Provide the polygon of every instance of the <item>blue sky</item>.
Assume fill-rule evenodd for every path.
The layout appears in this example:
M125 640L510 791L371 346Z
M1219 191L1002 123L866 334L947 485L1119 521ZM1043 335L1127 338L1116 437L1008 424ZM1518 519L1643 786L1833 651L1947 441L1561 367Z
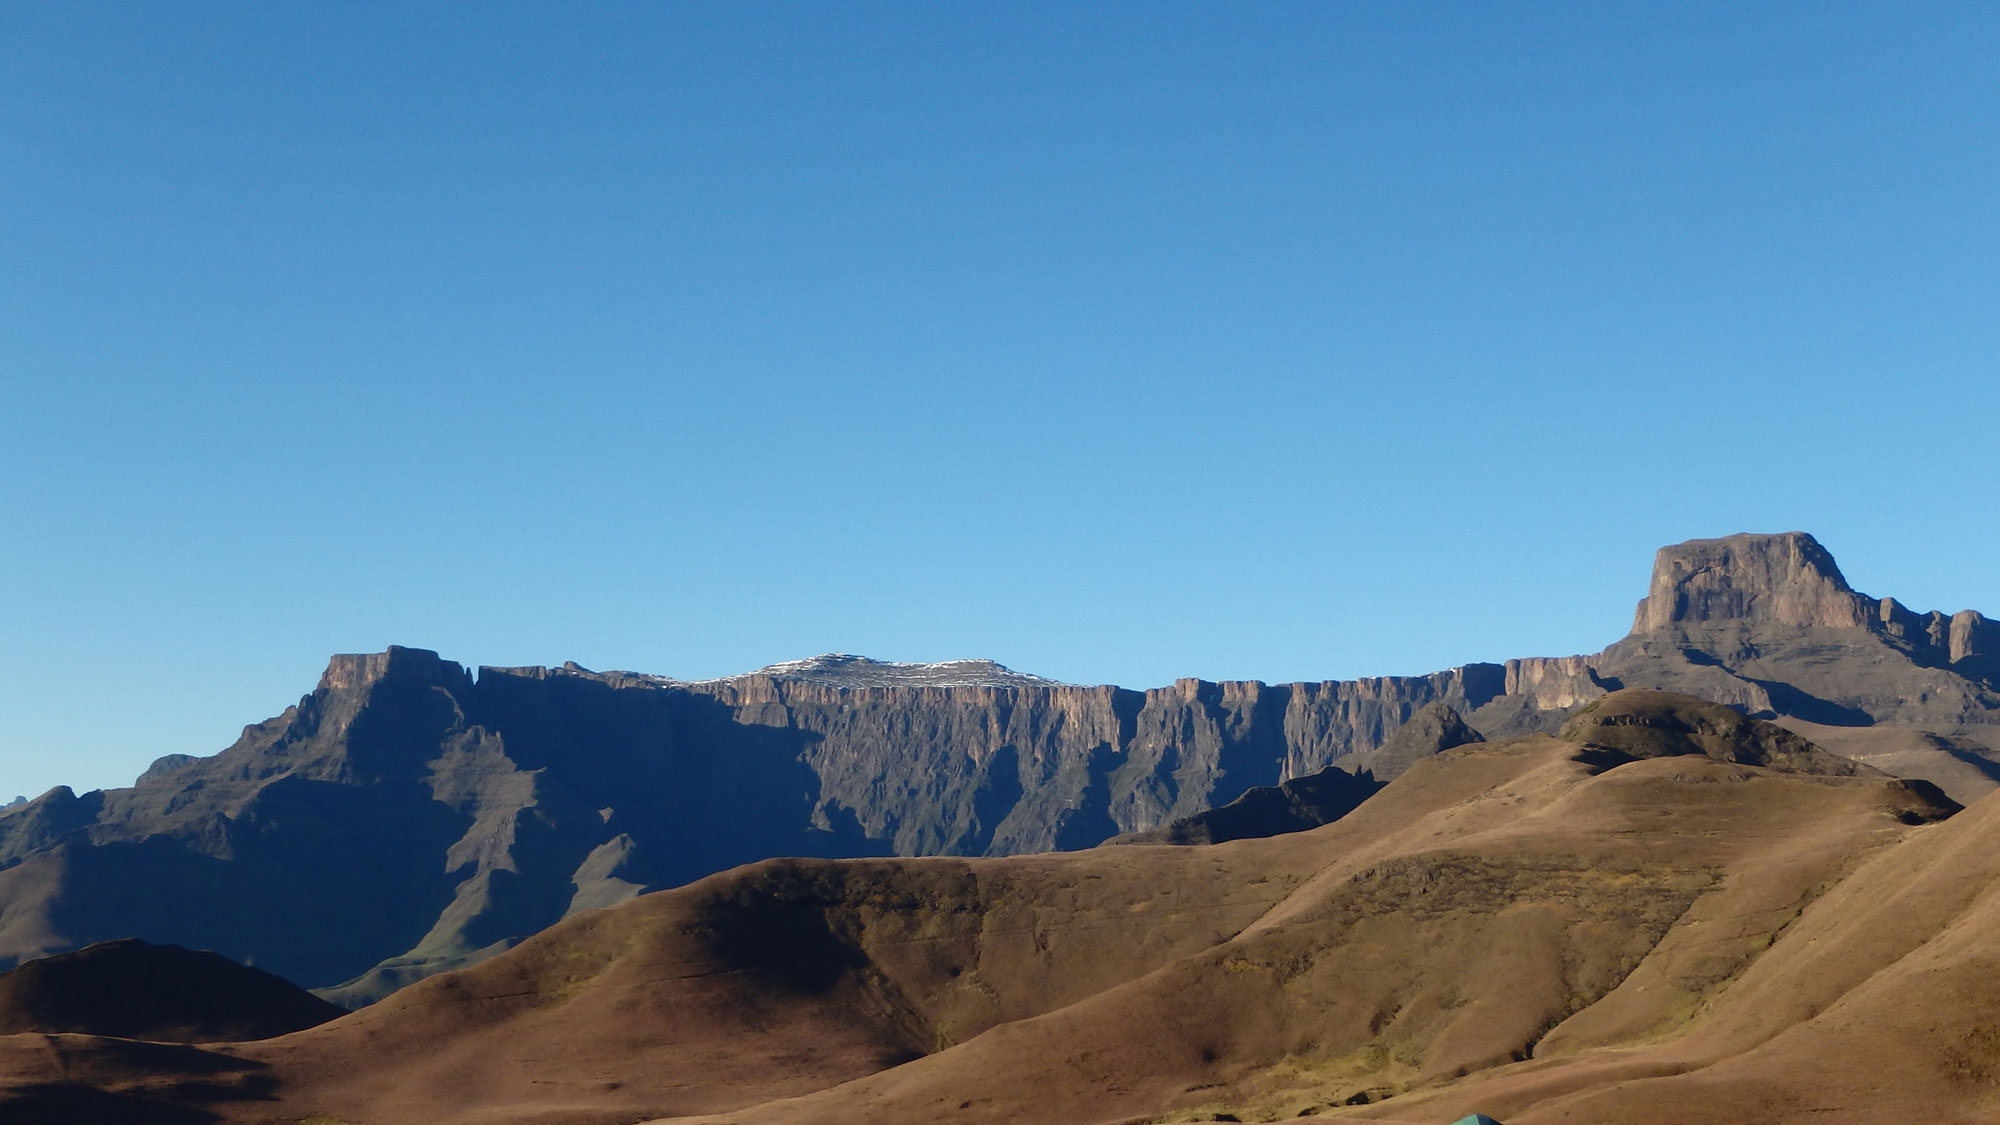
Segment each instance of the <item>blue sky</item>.
M1623 634L1657 545L1740 530L1813 530L1862 589L1922 608L2000 610L1992 497L2000 328L2000 6L1989 4L608 4L60 4L0 6L0 666L0 795L125 784L159 753L211 753L311 688L329 653L413 644L473 665L563 662L708 677L832 649L914 661L979 655L1060 679L1151 686L1182 676L1287 680L1421 672L1474 660L1595 650Z

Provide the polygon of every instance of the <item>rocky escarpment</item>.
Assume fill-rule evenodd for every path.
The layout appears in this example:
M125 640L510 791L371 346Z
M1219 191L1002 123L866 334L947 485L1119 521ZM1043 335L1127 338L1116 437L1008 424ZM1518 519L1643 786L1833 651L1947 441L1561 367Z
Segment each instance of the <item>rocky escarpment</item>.
M908 666L831 656L705 683L579 668L482 668L475 674L426 650L393 648L384 653L335 657L314 692L213 758L166 757L129 788L78 795L62 788L0 816L0 957L14 960L128 935L217 950L361 1003L434 971L479 960L566 916L772 855L1003 854L1089 847L1123 831L1143 830L1377 746L1426 703L1477 706L1500 691L1503 669L1483 664L1428 676L1289 685L1184 681L1153 691L1060 684L981 662Z
M1916 613L1891 598L1875 598L1852 590L1830 554L1811 535L1795 532L1691 541L1659 550L1646 597L1637 604L1632 634L1598 654L1508 662L1503 707L1524 713L1565 712L1622 686L1683 691L1764 717L1790 717L1845 727L1890 723L1969 737L2000 750L2000 625L1973 611ZM1481 727L1499 726L1497 713Z
M1498 665L1476 665L1427 676L1281 685L1185 679L1153 691L1062 685L889 688L865 682L855 686L764 673L683 687L721 702L744 725L795 732L820 787L819 817L852 816L865 836L904 854L1006 854L1090 846L1118 832L1145 829L1232 799L1248 788L1308 774L1381 743L1422 707L1440 700L1470 709L1497 696L1505 675Z
M2000 748L1994 625L1978 614L1919 614L1854 592L1816 541L1796 534L1700 541L1662 550L1633 634L1598 654L1471 665L1426 675L1279 685L1188 680L1145 691L1056 683L979 660L915 666L833 655L700 683L574 666L468 669L417 648L334 658L315 691L211 758L163 757L128 789L76 794L64 788L0 812L0 964L127 935L219 951L359 1003L441 968L477 961L566 916L767 856L994 855L1087 847L1122 833L1145 832L1338 764L1356 766L1427 706L1445 704L1489 737L1556 730L1574 712L1615 689L1641 687L1687 692L1755 715L1859 729L1895 723L1936 737L1960 769L2000 777L1984 747Z
M1831 556L1810 534L1789 533L1774 535L1737 535L1719 539L1697 540L1662 548L1657 555L1648 593L1637 605L1632 633L1645 634L1688 622L1713 623L1734 620L1752 620L1795 626L1855 629L1864 627L1869 619L1867 600L1850 589Z
M1684 543L1659 550L1648 595L1636 609L1633 635L1669 633L1688 626L1713 627L1735 622L1769 626L1870 632L1899 645L1926 663L1961 666L1990 679L1993 659L2000 654L2000 625L1975 611L1916 613L1889 597L1877 599L1853 591L1830 554L1809 534L1795 532L1773 535L1742 535Z

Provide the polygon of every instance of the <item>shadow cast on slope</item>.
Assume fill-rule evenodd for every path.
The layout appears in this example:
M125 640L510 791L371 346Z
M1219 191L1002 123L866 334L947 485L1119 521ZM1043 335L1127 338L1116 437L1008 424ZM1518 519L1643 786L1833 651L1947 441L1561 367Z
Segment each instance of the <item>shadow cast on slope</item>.
M820 778L806 758L823 736L782 722L784 714L748 714L713 696L676 688L634 689L579 675L532 677L483 668L471 718L500 735L515 768L543 772L585 807L600 812L604 837L627 832L636 844L623 877L653 889L675 886L745 863L784 854L832 858L885 854L887 843L856 832L853 818L828 815Z
M1747 678L1745 679L1763 689L1771 700L1776 713L1828 726L1849 727L1863 727L1875 725L1874 718L1861 709L1843 705L1810 694L1794 686L1777 681Z
M54 1053L64 1081L23 1083L0 1090L0 1120L13 1125L199 1125L225 1120L219 1113L205 1107L234 1102L271 1102L278 1084L263 1064L192 1046L112 1038L48 1038L48 1049Z
M15 1088L0 1100L0 1119L14 1125L206 1125L223 1120L217 1113L189 1105L166 1102L152 1098L109 1091L75 1083L48 1083Z

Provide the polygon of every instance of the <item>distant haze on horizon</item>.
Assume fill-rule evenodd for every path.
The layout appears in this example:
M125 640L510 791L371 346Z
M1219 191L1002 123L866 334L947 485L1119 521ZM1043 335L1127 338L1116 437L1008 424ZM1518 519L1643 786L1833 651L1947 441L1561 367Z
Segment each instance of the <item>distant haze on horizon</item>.
M580 664L704 679L834 650L905 662L982 657L1049 678L1151 687L1178 677L1319 681L1596 650L1624 634L1657 546L1741 531L1811 531L1858 589L1921 609L2000 611L2000 534L1989 510L2000 357L2000 6L1961 4L1575 6L1215 4L461 6L25 3L0 18L0 581L0 795L123 785L163 753L211 754L312 687L329 654L421 646L468 665Z

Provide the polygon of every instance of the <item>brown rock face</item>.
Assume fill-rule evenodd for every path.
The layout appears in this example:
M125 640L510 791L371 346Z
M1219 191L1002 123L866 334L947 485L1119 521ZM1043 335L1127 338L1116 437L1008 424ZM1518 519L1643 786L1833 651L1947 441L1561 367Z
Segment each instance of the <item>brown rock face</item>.
M1591 657L1583 656L1511 659L1505 663L1505 695L1520 697L1539 709L1565 709L1577 706L1603 695L1607 689L1595 674Z
M1827 550L1807 533L1741 534L1674 545L1658 551L1647 597L1639 601L1632 636L1643 637L1683 630L1736 626L1866 631L1908 649L1921 660L1952 665L1971 660L1989 661L2000 655L2000 625L1969 609L1955 614L1914 612L1892 597L1874 598L1852 590ZM1551 661L1509 661L1508 693L1551 694L1540 681L1567 682L1560 673L1576 670L1532 668ZM1566 658L1591 663L1593 658Z
M1969 756L1958 749L1915 776L1941 782L1949 774L1984 776L1986 787L2000 780L2000 626L1974 611L1918 613L1889 598L1875 598L1853 590L1826 549L1808 534L1793 532L1696 540L1659 549L1646 597L1637 604L1632 633L1600 652L1579 656L1508 660L1502 695L1468 715L1489 736L1553 731L1573 711L1621 687L1680 691L1762 718L1780 718L1846 729L1891 726L1922 732L1954 747L1980 747Z
M1811 536L1800 531L1772 535L1740 534L1718 539L1695 540L1659 549L1648 594L1638 605L1633 628L1635 634L1653 632L1678 623L1745 619L1809 627L1864 628L1874 607L1849 587L1830 554Z
M1976 612L1913 612L1893 598L1875 598L1852 590L1827 551L1809 535L1797 532L1692 541L1659 550L1648 594L1638 605L1633 634L1599 654L1573 659L1587 668L1588 679L1606 688L1645 687L1686 692L1763 717L1787 717L1844 727L1892 723L1953 735L1971 732L1976 741L2000 750L1994 727L2000 720L2000 628ZM1515 677L1510 666L1509 688L1544 710L1578 696ZM1554 677L1550 687L1581 683L1572 675Z
M1989 658L2000 657L2000 624L1988 619L1976 611L1964 610L1949 618L1948 633L1949 660L1954 664L1970 658Z

